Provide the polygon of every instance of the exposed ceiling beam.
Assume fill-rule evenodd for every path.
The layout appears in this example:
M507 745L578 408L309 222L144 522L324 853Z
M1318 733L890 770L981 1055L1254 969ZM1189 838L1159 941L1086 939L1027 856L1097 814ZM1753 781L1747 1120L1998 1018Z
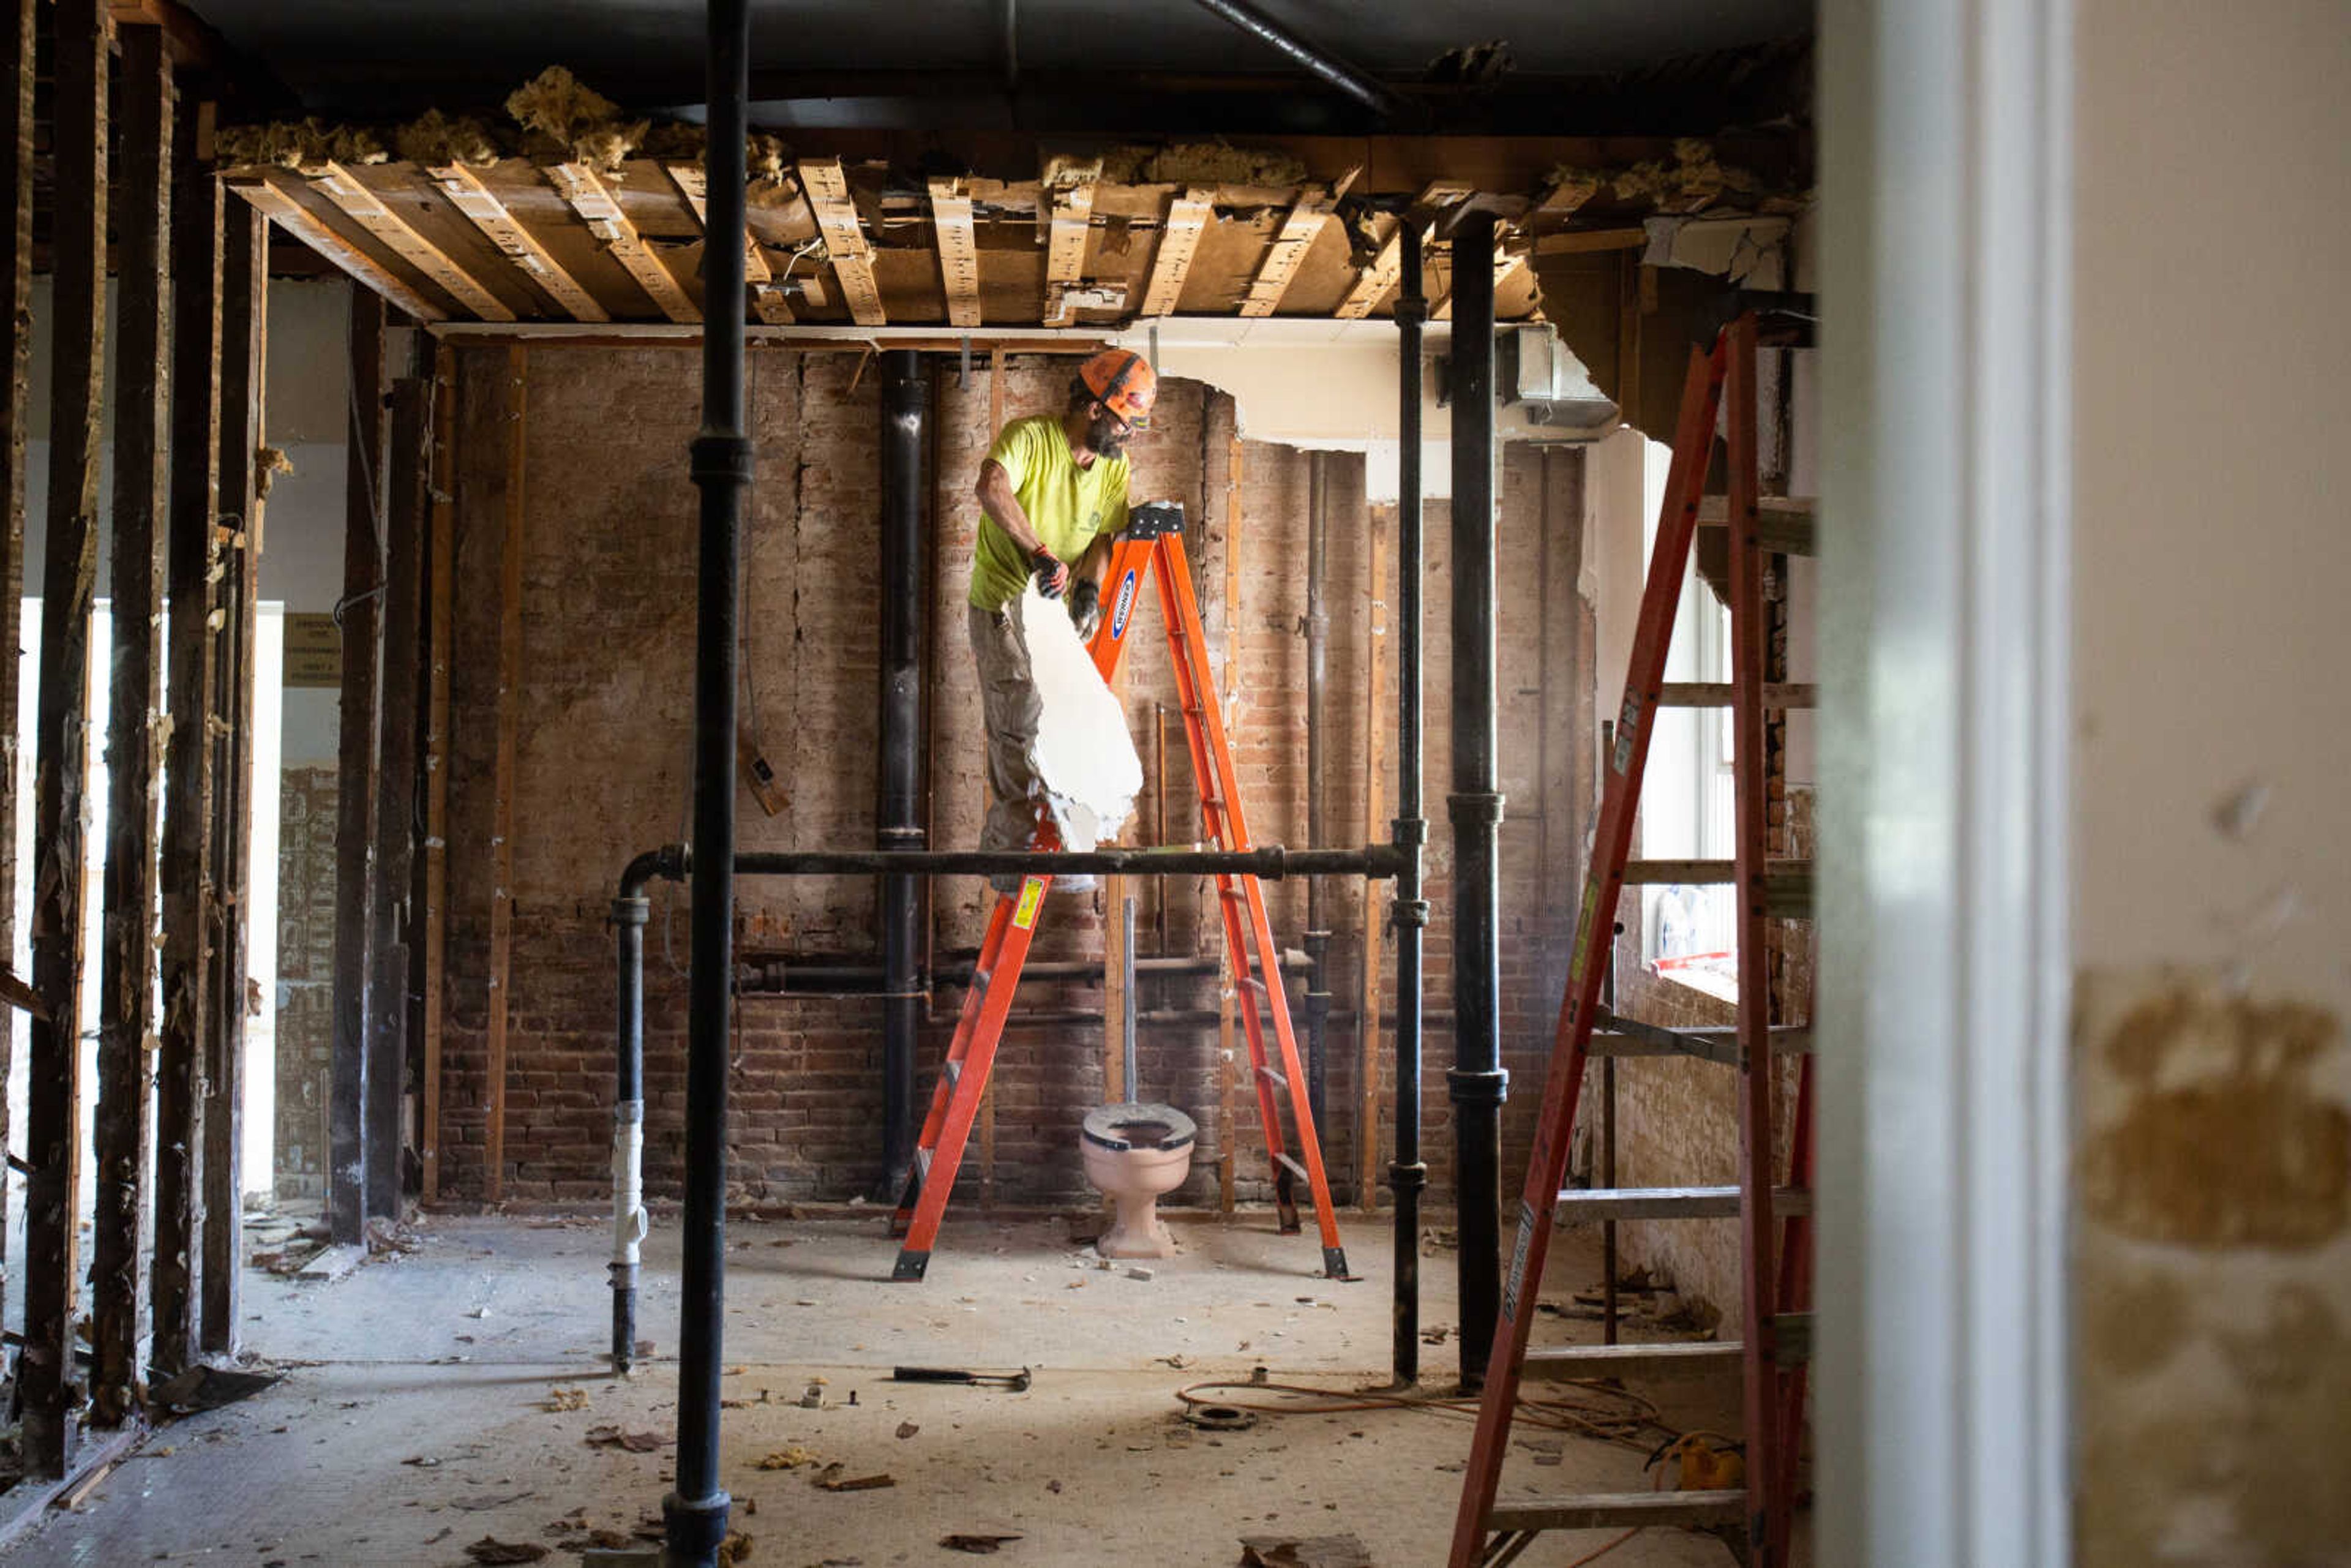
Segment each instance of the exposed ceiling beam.
M583 163L565 162L540 166L549 182L607 249L672 321L689 324L701 320L700 311L658 256L647 248L613 194L595 172Z
M971 198L959 179L935 177L928 180L928 190L950 325L960 327L977 327L981 321L978 262Z
M707 235L706 170L702 164L688 162L670 162L664 166ZM753 285L769 282L772 277L771 267L756 238L747 229L745 236L746 282Z
M872 254L840 159L810 159L799 162L802 188L825 242L828 256L853 319L860 326L885 325L886 316L872 267Z
M283 174L230 181L231 186L257 209L298 240L420 323L436 323L446 319L449 314L310 213L297 199L269 181L274 178L297 178L289 171Z
M1274 315L1309 251L1332 217L1332 206L1353 182L1358 171L1351 171L1330 189L1306 189L1285 216L1240 307L1239 314L1247 319Z
M490 289L397 214L377 193L364 185L344 165L331 161L302 171L311 186L387 248L402 257L472 313L486 321L512 321L516 313Z
M1168 316L1176 312L1203 229L1213 214L1213 188L1192 187L1171 198L1168 213L1156 250L1141 314L1149 317Z
M453 204L510 261L578 321L601 323L611 319L600 302L567 271L510 213L500 199L486 187L470 167L455 163L428 167L428 172Z
M1088 245L1095 192L1092 179L1083 179L1053 188L1050 211L1046 282L1042 319L1047 326L1068 325L1074 307L1068 295L1081 282Z
M796 320L783 288L775 285L771 267L756 235L745 230L745 275L749 299L761 320L771 325L788 325ZM664 167L704 229L707 237L706 168L696 162L670 162Z
M1425 238L1429 227L1432 211L1469 195L1474 187L1458 182L1437 181L1424 188L1410 212L1402 214L1371 266L1360 272L1356 284L1333 314L1342 319L1359 319L1368 315L1396 286L1401 269L1401 235L1404 223L1418 224Z

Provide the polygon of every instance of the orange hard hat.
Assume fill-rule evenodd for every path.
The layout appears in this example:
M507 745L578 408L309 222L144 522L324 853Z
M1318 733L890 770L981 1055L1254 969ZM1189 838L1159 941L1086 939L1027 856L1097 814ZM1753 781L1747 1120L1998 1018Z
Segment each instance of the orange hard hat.
M1150 363L1142 356L1128 350L1110 349L1087 359L1080 371L1081 379L1102 405L1134 427L1144 427L1155 400L1157 377Z

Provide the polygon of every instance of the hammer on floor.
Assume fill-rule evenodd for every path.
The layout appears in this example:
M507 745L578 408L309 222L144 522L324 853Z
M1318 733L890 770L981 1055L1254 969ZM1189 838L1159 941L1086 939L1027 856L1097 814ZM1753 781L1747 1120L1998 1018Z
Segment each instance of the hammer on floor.
M987 1373L958 1368L895 1366L891 1374L893 1382L947 1384L1000 1387L1016 1392L1025 1392L1031 1386L1031 1370L1025 1366L1016 1373Z

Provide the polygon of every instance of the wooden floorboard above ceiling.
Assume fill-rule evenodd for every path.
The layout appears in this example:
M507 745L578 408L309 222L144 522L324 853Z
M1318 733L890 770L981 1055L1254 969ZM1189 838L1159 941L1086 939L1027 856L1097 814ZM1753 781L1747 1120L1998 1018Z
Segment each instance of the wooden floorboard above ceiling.
M1120 326L1143 315L1360 317L1390 313L1400 204L1429 237L1429 298L1441 318L1450 288L1445 216L1472 200L1504 216L1497 317L1518 321L1541 313L1529 254L1538 246L1625 249L1641 244L1641 222L1659 213L1788 210L1793 197L1771 148L1637 140L1297 139L1266 153L1260 165L1292 176L1278 184L1183 176L1225 172L1212 156L1189 172L1179 156L1110 155L1113 180L1067 152L1027 145L1024 176L906 174L914 160L878 156L871 146L801 153L753 178L745 238L753 319L771 325L936 326L946 331ZM225 179L292 237L414 318L431 323L697 323L705 218L697 162L632 156L612 166L510 155L491 162L430 166L399 160L225 164ZM1736 159L1760 154L1761 174Z

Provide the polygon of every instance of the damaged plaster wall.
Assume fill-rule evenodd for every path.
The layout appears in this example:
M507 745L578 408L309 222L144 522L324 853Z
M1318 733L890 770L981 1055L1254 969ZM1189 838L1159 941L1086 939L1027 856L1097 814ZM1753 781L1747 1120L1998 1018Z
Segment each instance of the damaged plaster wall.
M2074 1278L2077 1538L2082 1568L2189 1563L2268 1568L2351 1563L2351 1495L2341 1484L2351 1430L2351 733L2339 687L2351 648L2341 597L2351 574L2339 371L2351 351L2338 282L2351 222L2313 193L2351 189L2351 116L2338 88L2351 63L2351 30L2330 0L2279 0L2232 12L2225 26L2189 0L2084 0L2079 8L2074 359L2075 1054Z

